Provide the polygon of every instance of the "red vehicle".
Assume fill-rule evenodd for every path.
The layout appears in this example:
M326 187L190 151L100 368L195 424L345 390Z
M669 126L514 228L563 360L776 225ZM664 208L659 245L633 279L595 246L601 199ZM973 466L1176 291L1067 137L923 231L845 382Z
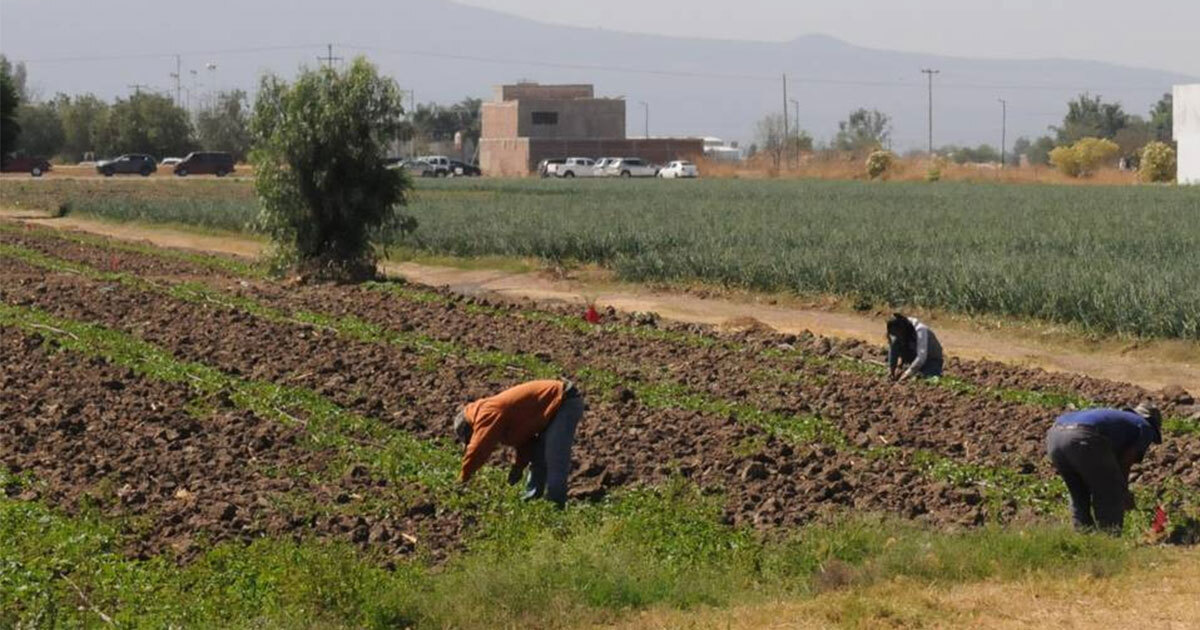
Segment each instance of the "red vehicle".
M18 156L5 156L0 159L0 172L7 173L28 173L34 177L40 177L45 173L51 171L52 167L46 159L40 157Z

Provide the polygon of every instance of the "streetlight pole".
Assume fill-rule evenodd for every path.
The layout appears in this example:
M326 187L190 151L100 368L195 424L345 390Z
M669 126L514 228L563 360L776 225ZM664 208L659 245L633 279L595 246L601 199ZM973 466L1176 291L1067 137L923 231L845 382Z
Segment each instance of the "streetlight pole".
M648 103L643 101L638 102L643 106L644 110L644 135L646 140L649 140L650 136L649 131L649 107Z
M928 79L928 152L931 158L934 152L933 145L933 78L935 74L939 74L941 70L931 69L922 69L921 72L927 75Z
M1002 130L1001 153L1001 168L1005 168L1006 164L1006 137L1007 115L1007 101L1004 99L998 99L998 100L1002 106Z
M796 99L789 99L790 103L792 104L794 113L793 118L795 131L794 135L795 143L794 149L796 166L798 167L800 162L800 128L798 120L799 118L799 101Z

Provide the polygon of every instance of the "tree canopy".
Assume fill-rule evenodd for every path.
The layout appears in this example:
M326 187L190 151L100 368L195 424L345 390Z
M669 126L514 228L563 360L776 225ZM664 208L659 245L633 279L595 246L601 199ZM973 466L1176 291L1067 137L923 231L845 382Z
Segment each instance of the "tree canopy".
M839 130L833 141L833 148L843 151L859 152L885 148L890 144L891 126L891 117L879 111L860 108L850 113L846 121L839 122Z

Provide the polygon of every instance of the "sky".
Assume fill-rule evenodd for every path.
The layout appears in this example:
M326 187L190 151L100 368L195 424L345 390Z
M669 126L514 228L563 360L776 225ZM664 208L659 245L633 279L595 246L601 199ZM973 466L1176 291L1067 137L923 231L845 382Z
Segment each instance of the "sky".
M456 0L462 4L484 7L548 22L623 31L677 36L770 41L784 41L810 33L830 35L861 46L969 57L1086 59L1173 71L1200 77L1200 0L669 0Z

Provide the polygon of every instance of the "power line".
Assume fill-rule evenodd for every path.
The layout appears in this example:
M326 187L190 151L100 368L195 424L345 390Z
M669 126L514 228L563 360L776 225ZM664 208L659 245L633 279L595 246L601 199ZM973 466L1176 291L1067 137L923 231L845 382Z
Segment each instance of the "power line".
M318 61L324 62L329 68L333 68L334 62L339 62L343 60L343 58L333 56L333 44L327 44L327 55L324 57L317 57Z

